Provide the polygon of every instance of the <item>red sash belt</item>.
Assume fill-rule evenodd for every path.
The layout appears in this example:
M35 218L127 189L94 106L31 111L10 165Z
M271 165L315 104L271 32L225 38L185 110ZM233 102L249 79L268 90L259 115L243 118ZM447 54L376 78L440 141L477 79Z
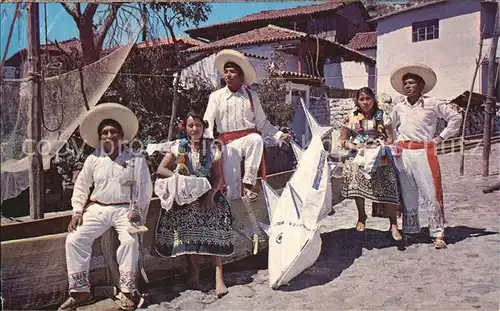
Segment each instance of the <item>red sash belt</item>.
M223 133L219 134L218 138L222 143L226 145L233 141L246 136L252 133L254 133L261 134L254 129L245 129L247 130L242 130L238 131ZM262 179L266 180L267 178L265 162L264 153L262 153L262 155L260 165L260 170ZM226 186L224 175L224 170L222 173L222 182L221 191L224 191ZM223 161L224 160L222 158L221 161ZM223 162L222 163L222 168L223 166Z
M441 178L440 167L437 155L436 149L436 145L432 142L403 141L398 141L395 145L397 149L408 149L410 150L425 149L427 156L428 162L432 172L434 187L435 185L436 196L441 208L444 217L444 211L442 182Z
M227 144L235 140L243 137L248 135L252 133L256 133L261 134L255 129L245 129L247 130L233 131L235 132L220 133L218 138L223 144ZM264 157L264 153L263 152L260 164L261 177L265 180L267 179L266 169ZM246 86L244 88L249 98L250 106L253 113L254 111L254 105L252 95L250 90ZM226 185L225 186L224 170L222 173L222 185L220 191L224 192ZM222 166L223 168L223 161Z

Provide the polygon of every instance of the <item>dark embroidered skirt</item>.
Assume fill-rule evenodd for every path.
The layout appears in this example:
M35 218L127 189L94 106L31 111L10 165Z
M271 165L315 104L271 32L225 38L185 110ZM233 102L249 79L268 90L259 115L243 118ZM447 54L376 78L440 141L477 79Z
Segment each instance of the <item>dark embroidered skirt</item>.
M342 191L342 196L349 198L361 197L373 201L372 208L372 216L387 218L387 213L381 203L400 204L400 196L396 172L392 165L382 165L378 167L374 174L368 175L363 168L350 160L348 160L344 163L343 174L344 181Z
M215 196L215 203L213 207L208 209L203 208L198 200L190 204L180 206L175 203L169 211L162 209L157 224L155 232L154 249L157 255L164 257L173 257L181 255L192 254L222 256L228 256L232 254L234 250L232 224L232 217L229 203L222 194L218 193Z

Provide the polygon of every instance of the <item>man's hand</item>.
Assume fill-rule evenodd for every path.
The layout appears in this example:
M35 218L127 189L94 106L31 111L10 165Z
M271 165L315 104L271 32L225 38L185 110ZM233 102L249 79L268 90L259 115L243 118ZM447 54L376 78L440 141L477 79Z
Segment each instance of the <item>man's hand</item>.
M289 142L291 141L293 137L292 136L292 135L287 133L283 133L280 137L280 140L288 143Z
M140 213L135 208L128 213L128 218L130 222L139 222L141 219Z
M209 209L213 207L214 203L215 191L212 189L211 189L201 197L200 201L201 207L205 209Z
M443 140L440 136L438 136L432 139L432 141L433 143L437 145L441 143Z
M79 225L80 226L83 222L83 219L81 215L76 215L74 216L73 216L68 226L68 230L70 233L75 231Z

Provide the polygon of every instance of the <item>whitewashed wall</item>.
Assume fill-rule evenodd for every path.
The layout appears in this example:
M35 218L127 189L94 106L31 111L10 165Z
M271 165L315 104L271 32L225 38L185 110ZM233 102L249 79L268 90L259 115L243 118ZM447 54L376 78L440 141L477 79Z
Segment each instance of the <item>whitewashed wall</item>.
M429 95L440 98L453 98L470 88L478 51L478 44L480 36L481 13L481 6L480 1L449 1L444 4L432 6L396 15L378 21L377 30L377 88L379 93L385 93L394 97L397 93L392 88L390 82L390 74L397 67L411 63L423 63L433 68L436 72L438 79L436 87ZM439 19L439 39L412 43L412 23L432 19ZM476 81L474 91L481 92L481 78ZM479 77L483 76L480 72Z
M368 87L375 88L375 67L371 65L361 62L351 62L334 63L325 65L324 69L324 73L326 81L325 84L328 86L343 89L357 89L368 86Z
M214 65L215 57L215 53L199 61L184 69L181 74L181 78L187 86L189 85L188 78L197 75L201 76L214 85L214 87L219 87L222 76L217 71ZM268 58L269 59L264 59L249 57L248 58L256 69L258 82L259 81L266 77L265 66L269 61L275 49L275 45L271 44L264 45L255 45L233 48L238 51ZM298 71L298 57L290 54L283 54L287 62L287 66L286 70L295 72ZM194 54L190 57L194 57L200 54Z

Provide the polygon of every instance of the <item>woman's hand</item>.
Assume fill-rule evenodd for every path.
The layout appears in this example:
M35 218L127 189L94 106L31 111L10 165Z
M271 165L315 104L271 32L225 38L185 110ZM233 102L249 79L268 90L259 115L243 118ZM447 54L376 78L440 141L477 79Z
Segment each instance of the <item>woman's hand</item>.
M205 209L209 209L213 207L214 203L215 191L212 189L203 195L200 201L201 207Z

